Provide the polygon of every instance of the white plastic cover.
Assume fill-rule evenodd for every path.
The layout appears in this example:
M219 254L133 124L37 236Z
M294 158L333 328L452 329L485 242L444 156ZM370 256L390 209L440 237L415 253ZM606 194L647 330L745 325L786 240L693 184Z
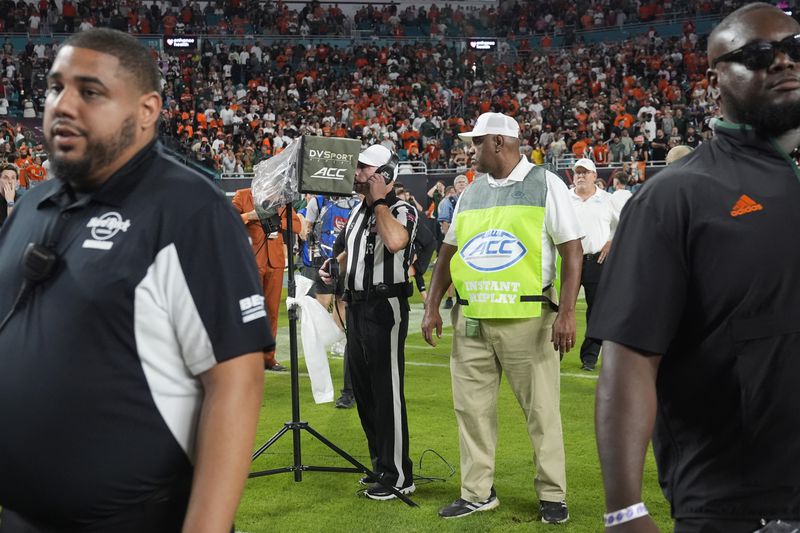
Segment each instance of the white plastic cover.
M285 205L299 199L298 188L298 158L301 153L302 140L298 137L294 140L280 153L255 165L253 170L255 175L251 183L252 193L256 204L261 205L266 209Z

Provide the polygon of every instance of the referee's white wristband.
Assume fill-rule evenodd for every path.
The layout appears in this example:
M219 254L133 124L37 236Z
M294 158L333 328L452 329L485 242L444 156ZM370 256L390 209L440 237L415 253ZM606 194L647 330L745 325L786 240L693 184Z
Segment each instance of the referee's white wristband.
M643 502L639 502L628 507L609 513L604 514L604 525L607 527L612 527L640 518L649 514L648 510Z

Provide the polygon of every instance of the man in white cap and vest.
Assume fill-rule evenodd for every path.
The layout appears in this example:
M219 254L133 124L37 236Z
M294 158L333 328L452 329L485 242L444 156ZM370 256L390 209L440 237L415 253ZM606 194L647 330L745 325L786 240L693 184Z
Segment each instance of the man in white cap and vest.
M440 337L443 323L438 308L446 288L453 282L457 292L457 303L451 312L453 331L451 370L454 407L460 435L461 467L461 497L438 512L443 518L459 518L500 505L493 486L497 425L497 394L503 370L523 410L534 449L536 472L534 480L542 522L561 523L567 520L565 459L560 412L560 355L574 347L576 331L575 307L582 263L580 240L583 234L565 184L556 175L528 162L520 153L519 124L511 117L497 113L482 113L471 132L459 136L474 145L478 172L486 174L476 179L459 198L452 222L441 246L426 305L421 329L427 342L435 346L433 331ZM556 254L563 256L560 295L556 288Z
M346 226L337 237L333 250L344 250L338 257L345 289L347 334L346 357L357 408L368 445L374 471L380 476L383 483L391 485L401 494L412 494L415 489L409 452L409 437L404 392L404 345L408 329L409 309L408 298L411 294L408 272L418 215L415 207L397 197L393 191L398 161L397 156L383 145L371 145L359 155L354 187L365 199L353 209ZM371 485L364 492L372 500L389 500L397 497L395 492L365 476L360 482ZM334 283L327 259L319 271L322 281L330 285Z
M613 199L613 195L596 186L597 172L594 162L587 158L581 158L573 166L575 188L569 191L571 198L585 235L581 241L583 252L583 264L580 283L583 287L587 306L586 317L587 325L590 318L604 262L610 250L612 237L619 221L620 207ZM601 345L597 340L585 337L580 349L580 355L583 371L594 371L599 356Z

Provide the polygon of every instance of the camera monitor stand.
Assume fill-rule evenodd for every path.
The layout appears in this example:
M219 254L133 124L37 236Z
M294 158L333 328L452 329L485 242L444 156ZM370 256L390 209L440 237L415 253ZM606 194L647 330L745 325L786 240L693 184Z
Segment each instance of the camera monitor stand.
M309 423L300 419L299 380L297 338L297 311L291 306L288 311L289 325L290 367L292 411L292 420L286 423L265 443L252 454L252 462L257 459L284 435L291 432L293 441L293 465L249 473L250 478L283 473L293 473L295 482L301 482L303 471L318 472L340 472L363 473L393 492L402 501L413 508L419 506L364 465L313 428ZM320 192L330 194L341 194L338 188L329 191L320 189L318 180L307 180L303 186L302 176L307 173L320 173L318 164L312 165L307 164L313 147L314 155L332 156L342 163L343 159L337 152L326 147L325 143L331 141L346 141L335 145L332 148L343 148L339 153L348 150L356 156L346 162L353 167L349 182L349 190L352 191L352 182L355 172L355 162L361 142L347 139L339 139L313 138L309 143L307 135L303 140L301 159L306 158L306 164L300 163L299 173L301 177L300 192ZM302 460L301 431L307 432L352 465L352 467L324 466L305 465ZM288 295L294 298L296 294L296 285L294 273L294 254L288 253ZM287 203L286 208L286 228L284 236L285 241L289 246L292 241L292 203ZM322 183L337 183L336 187L342 187L341 180L324 180Z

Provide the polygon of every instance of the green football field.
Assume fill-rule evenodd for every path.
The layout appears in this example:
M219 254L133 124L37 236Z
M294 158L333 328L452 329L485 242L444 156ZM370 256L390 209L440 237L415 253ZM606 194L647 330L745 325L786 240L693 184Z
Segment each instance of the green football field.
M538 503L533 487L534 472L532 450L521 411L505 380L501 386L499 405L499 433L494 486L501 503L499 509L454 520L439 519L437 509L459 497L459 458L457 429L452 406L449 367L451 331L447 326L437 348L428 347L420 332L422 303L414 296L406 349L406 397L410 430L411 457L415 465L415 475L432 479L416 481L417 490L411 497L420 507L411 508L397 500L383 502L369 500L361 494L358 473L304 472L302 482L294 482L293 474L285 473L248 480L237 518L236 531L255 533L279 531L314 532L543 531L602 532L603 494L595 441L593 415L597 373L581 372L577 348L566 355L562 364L561 385L561 406L567 463L569 522L560 526L546 525L539 522ZM370 464L356 409L335 409L332 403L317 405L313 402L301 350L300 369L301 418L363 464ZM261 446L291 418L290 378L288 373L265 373L265 394L256 445ZM654 460L649 452L645 473L644 500L662 530L672 530L669 508L657 484ZM304 431L301 438L303 465L350 466L346 462ZM292 438L289 432L254 462L253 471L289 466L293 463ZM279 321L278 359L288 365L288 323L284 309ZM337 396L342 382L342 359L330 356L329 360ZM578 338L583 336L585 303L578 302ZM449 312L442 312L445 323L449 326Z

